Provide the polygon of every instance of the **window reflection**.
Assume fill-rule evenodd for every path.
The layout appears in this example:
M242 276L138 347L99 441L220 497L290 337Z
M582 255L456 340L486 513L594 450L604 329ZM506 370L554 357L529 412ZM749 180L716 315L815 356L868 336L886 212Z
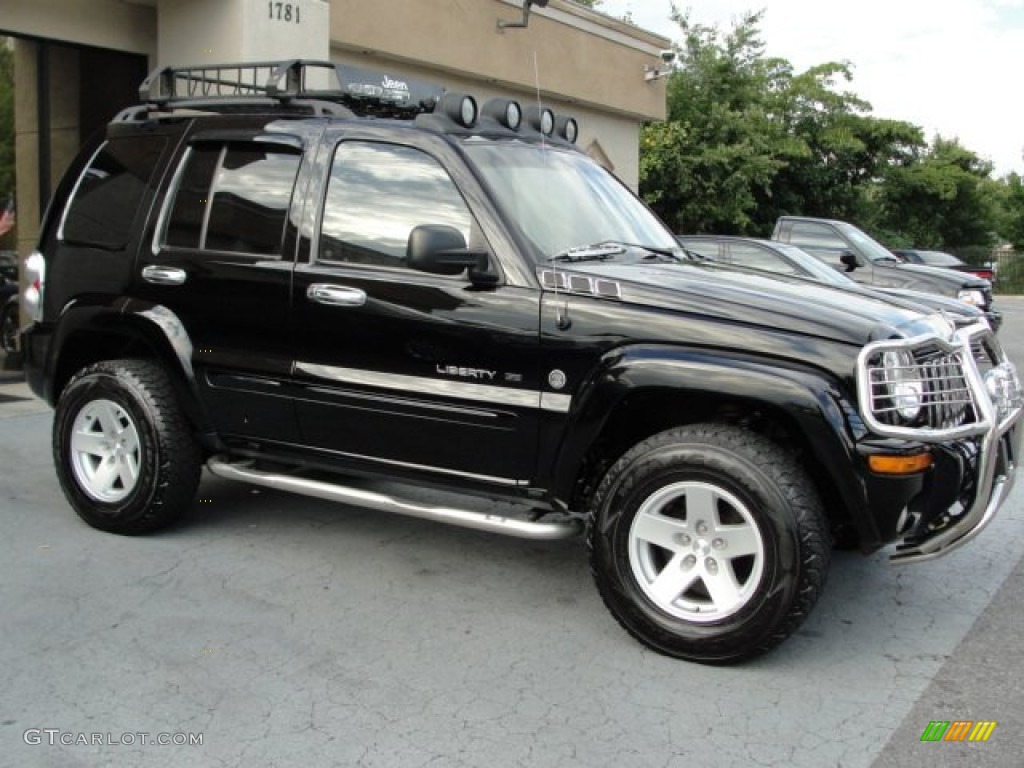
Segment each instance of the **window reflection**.
M676 240L660 221L631 193L610 174L598 165L579 153L526 145L473 144L467 140L466 149L472 156L509 220L517 223L521 231L535 247L535 258L543 260L572 247L612 240L670 249L678 246Z
M422 225L447 225L458 229L469 242L471 235L471 216L456 187L442 167L430 156L416 149L392 145L363 142L342 142L336 151L326 197L319 251L319 259L405 268L407 241L412 228Z
M167 243L176 246L274 256L279 256L286 217L301 157L298 153L249 145L198 145L193 147L187 159L187 165L174 202L168 228ZM204 235L204 220L208 207L209 213Z

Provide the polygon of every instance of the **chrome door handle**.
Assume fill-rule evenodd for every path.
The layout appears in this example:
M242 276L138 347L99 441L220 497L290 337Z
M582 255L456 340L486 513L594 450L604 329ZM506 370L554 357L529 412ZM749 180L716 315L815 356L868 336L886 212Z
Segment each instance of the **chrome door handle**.
M161 285L181 285L187 280L187 274L183 269L157 265L150 265L143 268L141 274L144 280L151 283Z
M308 286L306 294L307 298L314 302L326 305L352 307L363 306L366 301L366 293L360 289L328 284L315 283Z

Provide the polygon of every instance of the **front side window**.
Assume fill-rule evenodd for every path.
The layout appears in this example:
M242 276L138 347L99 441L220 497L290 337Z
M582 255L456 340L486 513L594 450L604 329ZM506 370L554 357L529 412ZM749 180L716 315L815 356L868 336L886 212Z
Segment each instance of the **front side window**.
M405 268L409 234L419 225L446 225L459 230L468 243L473 240L472 216L452 180L436 160L422 151L408 147L371 142L347 141L339 144L335 153L324 206L318 258L322 260Z
M131 237L134 222L152 181L154 173L166 144L164 139L151 136L112 138L98 151L80 177L66 212L60 235L65 242L115 249L126 247Z
M169 218L165 243L171 246L207 250L235 252L267 256L280 256L284 228L301 157L298 152L250 143L227 144L197 144L190 148Z
M847 247L843 239L829 226L811 222L794 222L789 240L793 244L803 247L833 249L843 249Z

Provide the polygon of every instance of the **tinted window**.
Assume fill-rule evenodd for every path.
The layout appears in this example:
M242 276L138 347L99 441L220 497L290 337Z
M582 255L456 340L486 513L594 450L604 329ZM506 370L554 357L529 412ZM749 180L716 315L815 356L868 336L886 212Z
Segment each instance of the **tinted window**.
M794 222L790 234L789 242L802 246L835 249L843 249L847 247L845 242L836 232L826 225L809 222Z
M473 239L471 229L472 218L459 192L444 169L430 156L413 148L362 142L344 142L336 149L324 207L319 259L397 267L405 267L408 237L413 228L422 225L445 225L457 228L470 243Z
M115 248L123 247L130 241L134 222L147 192L166 142L162 139L146 136L113 139L107 142L95 156L83 172L66 213L61 234L65 241Z
M280 254L283 232L292 193L301 158L300 154L252 144L232 144L227 146L197 145L191 148L176 196L169 222L166 241L169 245L272 256Z
M191 248L199 248L212 180L223 149L219 145L192 146L186 160L186 166L176 194L168 227L166 241L168 245Z
M741 266L781 274L799 274L799 270L795 268L783 257L768 248L746 243L733 242L728 244L728 261Z

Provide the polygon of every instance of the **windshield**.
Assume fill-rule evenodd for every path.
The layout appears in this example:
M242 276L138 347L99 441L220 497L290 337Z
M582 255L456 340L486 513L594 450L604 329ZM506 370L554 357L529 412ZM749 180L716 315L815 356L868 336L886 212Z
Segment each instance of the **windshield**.
M957 266L963 263L962 261L953 255L942 252L928 251L917 252L924 264L936 266Z
M555 148L509 142L474 144L468 141L464 146L495 196L497 203L509 221L514 222L533 247L535 261L540 262L570 251L595 244L618 243L650 248L678 251L678 245L670 231L623 185L609 173L584 155ZM609 247L604 255L613 257L617 254Z
M853 280L800 248L795 246L778 242L771 242L772 247L789 257L791 261L805 271L808 275L821 282L841 287L847 288L858 285Z
M847 223L837 223L837 226L846 237L855 245L873 262L878 261L899 261L893 253L856 227Z

